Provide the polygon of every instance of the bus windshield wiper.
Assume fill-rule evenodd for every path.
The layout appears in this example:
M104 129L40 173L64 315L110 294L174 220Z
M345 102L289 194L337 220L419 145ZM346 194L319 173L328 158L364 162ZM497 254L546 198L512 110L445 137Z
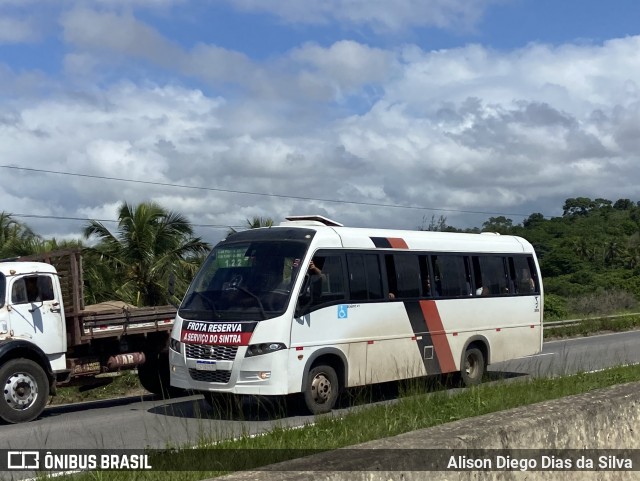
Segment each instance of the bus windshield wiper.
M257 301L261 313L263 317L263 320L267 318L267 316L262 303L259 297L255 294L243 286L239 285L240 284L236 284L231 287L234 289L240 290L241 292L245 293Z
M193 291L188 299L190 301L187 303L182 303L189 305L192 303L194 298L197 297L202 300L205 305L210 308L214 315L218 318L220 317L215 306L214 302L206 295L202 292L197 291ZM194 310L183 306L181 310Z

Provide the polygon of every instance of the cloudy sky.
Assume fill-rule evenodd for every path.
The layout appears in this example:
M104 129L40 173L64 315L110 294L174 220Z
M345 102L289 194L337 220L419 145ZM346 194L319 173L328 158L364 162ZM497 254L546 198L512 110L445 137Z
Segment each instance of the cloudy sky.
M229 226L242 226L247 217L268 216L280 221L285 215L319 213L348 225L414 229L434 215L457 227L479 226L491 216L505 215L517 223L536 211L549 217L561 215L564 199L578 196L640 200L640 21L640 2L629 0L285 0L0 0L0 210L13 213L43 236L78 237L86 218L114 220L119 203L151 200L186 214L203 237L215 243Z

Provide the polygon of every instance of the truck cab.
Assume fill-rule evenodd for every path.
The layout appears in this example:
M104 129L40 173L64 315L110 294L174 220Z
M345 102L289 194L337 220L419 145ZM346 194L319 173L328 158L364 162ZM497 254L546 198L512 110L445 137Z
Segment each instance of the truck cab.
M3 294L0 300L0 340L11 339L23 339L36 345L46 354L54 370L66 370L65 354L67 347L63 308L58 277L54 266L44 263L19 262L21 263L0 263L0 290Z
M66 362L67 338L59 278L55 268L49 264L37 262L0 262L0 379L5 387L0 396L0 418L9 422L20 422L37 416L42 410L55 383L56 375L66 372Z

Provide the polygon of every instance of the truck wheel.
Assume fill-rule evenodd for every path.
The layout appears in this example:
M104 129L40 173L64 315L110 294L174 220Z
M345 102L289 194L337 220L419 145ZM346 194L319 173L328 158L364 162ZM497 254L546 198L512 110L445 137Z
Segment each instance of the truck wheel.
M485 371L485 363L484 356L481 350L476 348L471 348L466 350L462 361L461 372L461 378L465 386L471 386L481 384Z
M335 371L332 367L324 365L319 365L314 367L309 371L304 390L304 398L306 406L312 414L320 414L329 412L335 406L339 391L339 383L337 375Z
M47 405L49 390L49 381L45 372L37 363L27 359L11 359L0 368L0 382L2 386L2 395L0 399L0 419L8 423L18 423L31 421L39 416Z
M138 367L138 376L142 387L151 393L165 397L169 397L178 390L172 389L170 385L169 362L168 352L164 351L159 352L149 352L145 353L146 362Z

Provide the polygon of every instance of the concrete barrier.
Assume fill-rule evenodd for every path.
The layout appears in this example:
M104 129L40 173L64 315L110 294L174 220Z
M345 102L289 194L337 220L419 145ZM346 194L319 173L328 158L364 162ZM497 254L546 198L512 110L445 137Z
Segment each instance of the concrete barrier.
M581 480L619 480L640 479L640 452L610 453L605 450L640 449L640 383L630 383L575 396L568 397L458 421L365 443L342 450L332 451L273 465L266 471L250 471L240 472L217 479L227 481L272 481L276 479L285 481L307 479L326 481L453 480L554 480L558 479ZM505 452L491 450L543 450L513 452L512 460L521 457L539 460L538 468L543 467L539 455L549 454L544 462L553 461L547 469L520 471L503 469L458 471L446 468L452 457L477 448L482 462L491 461L494 469L502 460L494 457ZM594 469L577 470L560 469L556 463L569 462L576 468L576 456L594 463ZM438 471L417 470L419 458L429 459L430 455L445 459L433 460L445 469ZM609 467L613 462L614 470L596 470L601 461ZM585 451L577 451L554 453L566 449ZM463 465L469 461L453 459Z

